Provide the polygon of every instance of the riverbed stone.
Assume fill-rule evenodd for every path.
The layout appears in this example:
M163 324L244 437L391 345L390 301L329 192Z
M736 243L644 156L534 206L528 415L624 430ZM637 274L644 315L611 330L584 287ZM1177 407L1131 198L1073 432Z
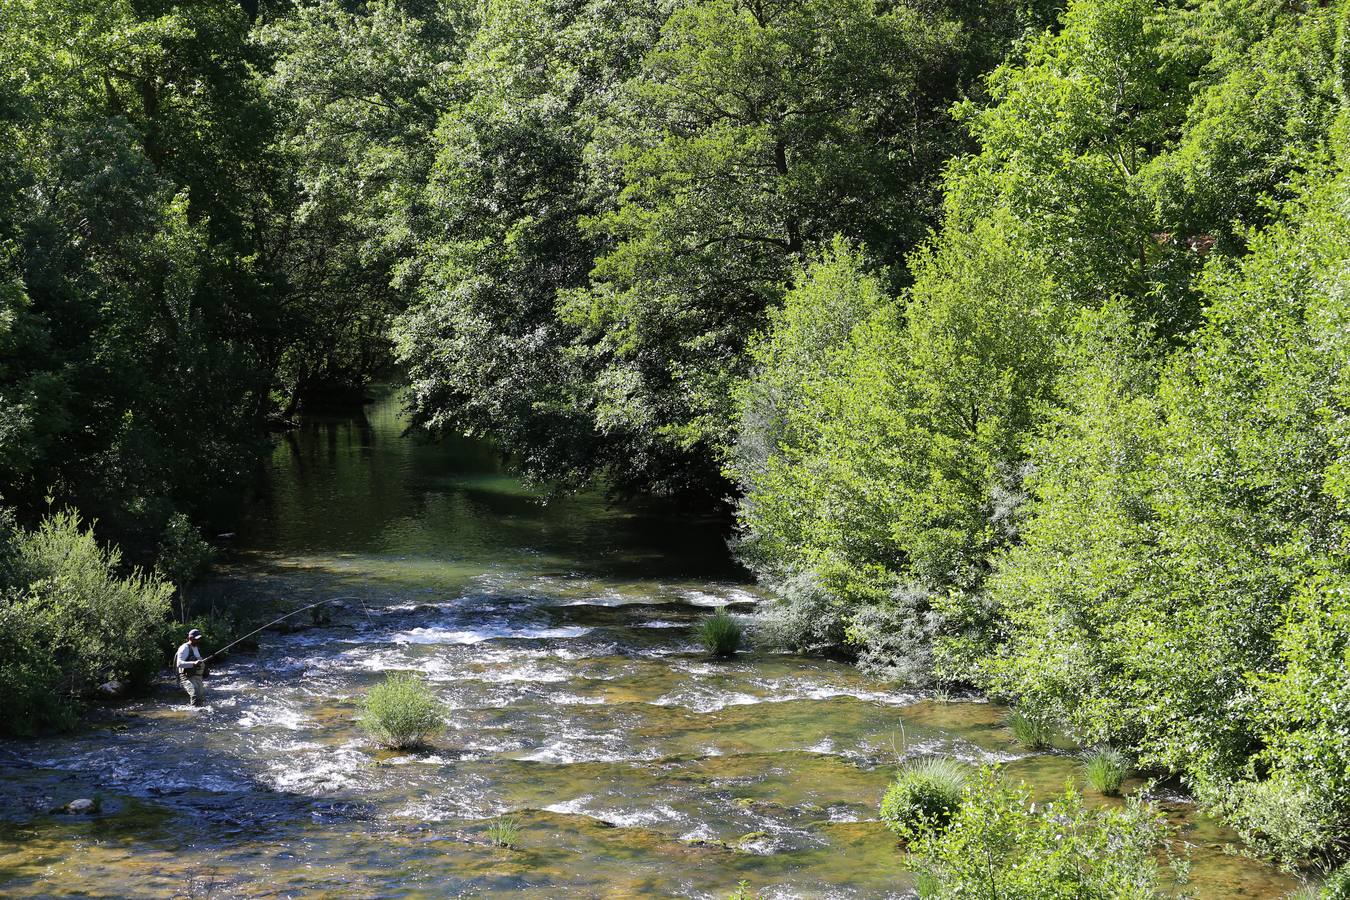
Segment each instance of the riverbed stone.
M94 800L86 798L81 798L70 801L64 808L65 812L71 814L95 814L98 810L98 805Z

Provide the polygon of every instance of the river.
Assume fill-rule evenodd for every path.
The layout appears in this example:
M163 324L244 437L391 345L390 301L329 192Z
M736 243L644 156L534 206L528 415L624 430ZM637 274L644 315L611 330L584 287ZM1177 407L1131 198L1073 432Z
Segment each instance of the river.
M894 842L875 817L898 754L940 753L995 763L1047 794L1079 774L1072 754L1022 752L1002 724L1005 711L991 704L921 696L865 677L844 663L751 650L723 663L701 655L692 626L716 606L747 614L760 598L726 551L722 523L681 517L588 494L547 502L503 470L490 450L470 442L427 444L404 435L398 399L390 394L358 414L311 416L275 447L266 497L238 535L221 577L203 590L207 601L264 598L285 609L323 598L342 598L330 624L264 636L257 654L235 655L208 680L208 704L191 710L167 678L154 693L95 716L72 736L0 743L0 896L201 897L725 897L744 879L764 897L900 897L913 884ZM355 726L361 694L389 671L418 671L451 711L448 730L428 752L378 752ZM1276 897L1294 884L1268 866L1221 852L1232 837L1176 796L1162 802L1194 848L1193 888L1201 897ZM104 810L92 818L50 814L55 805L97 794ZM493 847L486 829L506 816L520 826L515 849Z

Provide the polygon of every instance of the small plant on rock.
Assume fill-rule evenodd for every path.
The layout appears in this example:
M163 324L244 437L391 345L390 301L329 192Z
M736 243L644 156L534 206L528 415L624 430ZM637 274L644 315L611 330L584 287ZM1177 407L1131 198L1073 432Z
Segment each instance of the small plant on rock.
M490 843L495 847L506 849L515 849L519 833L519 822L515 817L498 819L488 827L487 836Z
M390 749L406 750L421 746L444 729L444 708L432 695L424 681L412 675L404 674L391 674L367 693L360 723L377 742Z
M961 804L970 774L969 767L955 759L931 757L903 763L900 771L881 802L880 816L890 830L907 839L912 838L924 830L945 828Z
M751 889L748 881L743 880L737 883L736 889L732 894L728 895L727 900L758 900L759 894Z
M700 641L711 656L718 658L728 658L734 655L740 647L742 639L742 626L722 608L704 621L700 628L699 635Z
M1123 753L1113 748L1103 748L1095 751L1086 756L1083 767L1086 781L1092 789L1106 796L1117 796L1129 770L1128 761Z

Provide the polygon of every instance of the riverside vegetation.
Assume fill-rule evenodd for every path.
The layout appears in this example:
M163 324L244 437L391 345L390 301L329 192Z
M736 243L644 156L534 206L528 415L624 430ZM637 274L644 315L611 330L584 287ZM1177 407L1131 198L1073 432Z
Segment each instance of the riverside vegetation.
M228 528L273 426L321 397L354 396L393 363L411 380L410 412L424 431L487 436L532 479L560 490L592 483L736 513L739 553L775 597L756 642L850 654L868 671L918 686L974 688L1012 704L1040 732L1121 750L1143 772L1174 776L1255 844L1287 863L1333 865L1350 853L1350 680L1345 677L1350 634L1350 345L1350 1L958 0L495 0L245 0L11 0L0 11L0 492L15 518L4 527L0 649L0 721L10 731L65 725L105 678L143 679L160 652L174 588L206 560L200 535ZM1041 818L984 784L1026 840L1034 848ZM68 663L70 646L115 623L120 642ZM958 863L932 842L915 851L939 875ZM1122 824L1126 857L1157 832ZM1064 797L1065 817L1097 821Z

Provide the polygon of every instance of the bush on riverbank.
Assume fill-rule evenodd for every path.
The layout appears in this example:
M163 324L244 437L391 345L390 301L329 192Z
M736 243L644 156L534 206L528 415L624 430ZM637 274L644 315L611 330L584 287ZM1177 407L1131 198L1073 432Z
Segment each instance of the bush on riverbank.
M382 683L371 688L364 699L364 713L359 723L380 745L390 749L406 750L422 746L429 739L441 733L445 726L443 705L434 699L425 681L413 675L396 673L388 675Z
M1025 784L1011 784L996 771L986 767L974 780L947 827L928 829L909 845L910 858L917 872L920 897L933 899L990 900L1011 897L1071 897L1077 900L1139 900L1167 896L1159 857L1167 860L1177 883L1186 881L1187 861L1172 855L1170 830L1163 815L1144 802L1133 798L1122 808L1089 809L1071 787L1051 802L1033 803Z
M173 588L156 576L136 572L121 576L121 556L116 549L102 547L74 512L62 512L48 516L33 531L18 530L8 518L0 522L0 732L31 734L46 727L71 728L88 698L101 683L117 681L134 685L146 683L164 664L162 650Z

